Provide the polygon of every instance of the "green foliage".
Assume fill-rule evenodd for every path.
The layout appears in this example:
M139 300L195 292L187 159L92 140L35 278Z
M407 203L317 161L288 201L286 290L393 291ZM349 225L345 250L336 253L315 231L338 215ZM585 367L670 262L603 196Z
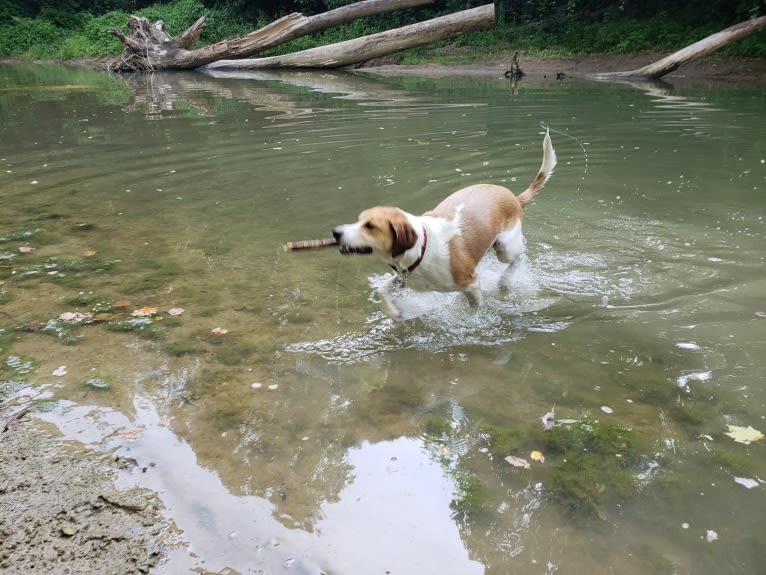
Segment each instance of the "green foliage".
M63 40L64 34L62 30L50 22L42 19L15 18L11 25L0 26L0 56L12 56L25 54L32 58L43 58L52 57L56 48Z
M471 56L518 49L530 54L621 53L677 50L729 25L766 13L766 0L692 0L648 0L642 3L610 2L603 0L526 0L522 2L497 0L498 23L493 30L471 33L437 45L443 52L454 53L453 60L470 52ZM309 16L349 4L354 0L294 0L283 2L272 0L175 0L150 4L145 0L41 0L32 3L19 0L0 0L0 57L6 56L59 60L117 55L123 48L118 40L109 34L110 28L119 27L124 31L130 13L165 22L166 31L172 36L181 33L204 14L208 19L200 43L208 44L229 38L240 37L290 12L299 11ZM275 48L266 55L287 53L362 36L484 4L486 0L441 0L432 5L394 11L361 19ZM755 34L724 49L721 53L734 56L766 57L766 34ZM391 58L397 61L416 63L432 58L428 48L419 48Z

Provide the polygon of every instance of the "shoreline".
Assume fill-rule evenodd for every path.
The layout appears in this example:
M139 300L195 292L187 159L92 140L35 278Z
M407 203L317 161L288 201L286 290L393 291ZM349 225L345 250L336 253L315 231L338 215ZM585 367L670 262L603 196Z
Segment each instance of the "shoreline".
M372 60L353 66L335 69L356 72L361 72L384 76L419 76L435 78L446 77L502 77L510 67L512 52L501 52L474 56L465 49L452 50L436 49L425 54L424 58L433 57L434 61L416 64L401 64L393 56ZM630 54L583 54L568 56L553 55L547 56L529 56L521 55L520 66L525 75L521 80L534 82L570 78L595 80L591 76L595 74L635 70L665 57L667 53L653 52ZM682 83L719 82L736 85L740 83L766 85L766 58L748 58L711 55L687 63L654 82ZM30 63L67 65L105 70L114 57L73 59L65 61L28 61ZM27 61L9 58L0 60L4 64L22 63ZM294 68L289 70L307 72L306 68ZM455 61L438 62L450 58Z
M569 78L589 79L594 74L635 70L660 59L666 55L662 53L642 53L638 54L586 54L571 56L522 56L520 66L525 75L522 79L534 81ZM766 59L754 58L733 58L721 56L709 56L686 64L654 82L702 82L749 83L766 84ZM353 69L357 71L388 76L398 75L436 77L501 77L510 68L511 56L499 54L480 61L468 61L444 64L440 63L431 63L410 65L393 63L384 59L369 62Z

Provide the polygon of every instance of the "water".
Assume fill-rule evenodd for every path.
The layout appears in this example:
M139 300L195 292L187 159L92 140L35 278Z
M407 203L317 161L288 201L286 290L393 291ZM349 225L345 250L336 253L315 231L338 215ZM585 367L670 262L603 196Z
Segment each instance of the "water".
M523 82L514 94L503 79L380 78L330 73L271 74L237 78L180 73L121 77L59 66L0 67L0 237L0 342L3 379L17 381L16 391L57 400L50 411L37 415L86 445L123 452L150 466L146 474L125 474L119 481L156 488L184 537L163 570L320 573L755 573L763 565L762 525L765 464L763 441L744 445L724 435L728 424L765 429L764 340L766 225L766 107L762 86L619 86L573 81ZM372 258L339 256L334 250L287 254L281 248L286 241L324 237L371 204L392 204L420 214L460 186L487 180L523 191L540 164L543 125L549 126L560 164L525 216L528 255L507 298L495 290L503 266L490 257L481 266L486 304L476 312L453 294L409 294L403 304L413 319L397 325L384 316L372 287L387 270ZM506 454L528 459L534 449L546 458L525 470L505 463ZM156 318L137 325L129 313L142 306L158 307ZM104 314L75 324L57 319L63 312ZM545 432L540 418L553 409L558 424ZM140 429L138 441L123 432Z

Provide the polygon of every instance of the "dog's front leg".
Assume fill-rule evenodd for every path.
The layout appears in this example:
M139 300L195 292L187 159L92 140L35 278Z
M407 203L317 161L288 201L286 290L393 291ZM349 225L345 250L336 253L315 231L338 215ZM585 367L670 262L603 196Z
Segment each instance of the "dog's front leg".
M403 284L402 279L398 274L391 274L382 285L378 288L378 292L381 296L383 301L383 308L385 313L392 319L397 322L403 321L403 315L401 309L396 305L395 298L395 289Z
M475 309L481 306L483 300L481 290L480 282L479 282L478 277L474 282L474 283L464 288L463 291L467 298L471 307Z

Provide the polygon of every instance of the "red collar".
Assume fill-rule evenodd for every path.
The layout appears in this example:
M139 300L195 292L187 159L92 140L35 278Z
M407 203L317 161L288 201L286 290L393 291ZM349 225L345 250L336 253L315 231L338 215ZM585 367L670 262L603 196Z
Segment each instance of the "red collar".
M392 265L396 271L400 271L401 273L406 274L410 273L416 269L421 263L423 259L426 249L428 238L426 229L425 225L422 226L423 236L423 241L420 254L418 258L414 263L404 270L400 270Z

